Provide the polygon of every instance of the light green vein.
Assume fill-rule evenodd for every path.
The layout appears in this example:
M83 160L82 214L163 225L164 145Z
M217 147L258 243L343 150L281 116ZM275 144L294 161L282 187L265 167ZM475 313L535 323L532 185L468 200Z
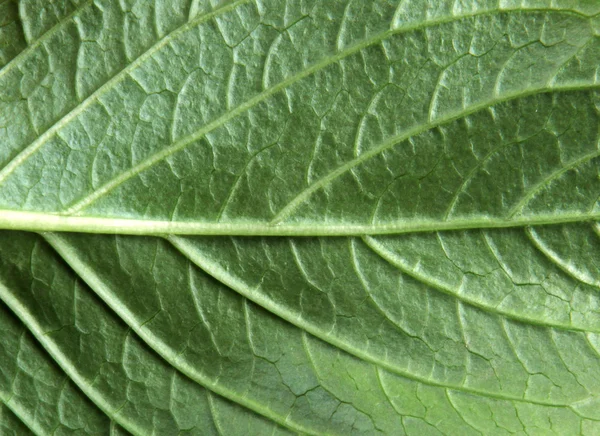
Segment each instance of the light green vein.
M280 224L276 225L257 221L234 221L227 223L133 219L108 216L104 217L66 216L48 213L8 210L0 210L0 229L12 230L70 232L103 233L137 235L163 235L167 234L190 235L269 236L351 236L397 234L413 232L421 232L486 228L503 228L533 225L547 225L600 220L600 211L587 213L571 212L556 214L541 214L516 218L511 220L481 216L443 221L432 219L403 219L375 224L352 224L336 221L330 222L312 221L302 224Z
M547 12L559 12L572 15L583 18L592 18L600 14L600 13L589 15L572 8L568 8L552 7L552 5L544 8L536 7L529 7L526 5L522 5L521 9L505 8L502 7L498 8L491 8L481 13L490 12L509 12L515 10L520 10L524 12L530 11ZM392 19L392 27L396 23L401 21L403 12L402 7L406 0L399 0L396 10ZM503 3L499 0L498 3ZM399 25L394 27L400 27Z
M221 427L217 414L216 407L214 403L214 399L209 390L207 390L207 399L213 423L217 432L220 436L226 436Z

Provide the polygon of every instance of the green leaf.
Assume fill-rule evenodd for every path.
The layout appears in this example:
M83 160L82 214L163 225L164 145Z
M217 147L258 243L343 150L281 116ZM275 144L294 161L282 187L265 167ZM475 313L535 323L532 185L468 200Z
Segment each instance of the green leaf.
M89 411L77 411L69 413L85 417L103 412L124 427L136 434L147 434L155 431L161 434L171 434L186 430L203 433L216 432L221 419L229 423L232 419L239 423L238 431L244 428L265 428L265 433L274 431L271 422L263 423L251 414L218 398L212 399L210 393L167 364L159 357L115 314L108 310L96 296L89 291L40 236L24 233L5 233L2 237L1 298L21 320L20 330L6 334L6 338L17 342L14 350L8 350L7 363L20 357L19 353L23 352L25 361L30 363L35 357L27 350L21 352L18 341L26 326L48 353L46 360L53 359L70 379L79 387L80 391L92 400L101 411L94 407ZM11 391L12 376L7 376L7 396ZM84 427L84 433L104 433L101 431L91 431ZM74 407L76 401L68 401L67 406ZM47 380L52 381L58 377L47 375ZM70 425L71 430L83 427ZM48 427L40 433L50 433Z
M10 409L3 404L0 404L0 427L3 433L4 434L12 436L25 435L32 435L31 431L12 413Z
M0 262L0 434L206 434L589 435L600 434L600 226L600 73L600 3L586 0L371 1L187 0L143 2L108 0L0 1Z
M82 434L106 434L110 424L109 419L90 402L52 360L48 358L29 332L3 304L0 308L0 329L2 340L0 350L0 359L2 370L0 381L1 414L0 421L6 428L6 435L11 430L16 434L49 434L55 432L62 433L71 430L80 429Z
M275 0L263 3L244 0L226 3L188 19L184 0L124 10L119 1L83 2L0 72L4 150L0 159L0 218L4 227L41 230L125 231L131 233L346 234L489 227L564 222L598 218L598 160L597 63L599 56L599 5L584 2L514 5L489 1L462 5L447 1L420 14L420 2L331 2L286 6Z
M24 48L26 43L18 13L18 5L16 1L10 0L2 0L0 3L0 68L2 67L17 55Z
M399 434L469 431L496 434L544 425L555 434L595 434L600 384L598 289L577 280L529 243L529 234L520 228L360 239L348 238L168 238L45 234L44 239L25 233L5 233L2 243L3 299L82 390L112 418L134 432L147 433L152 427L165 434L186 428L186 419L195 418L204 429L215 424L200 399L201 386L225 398L291 429L312 434L353 432ZM542 229L557 239L566 233L559 227ZM436 254L436 246L447 253L437 263L426 258ZM571 227L571 238L589 229ZM420 260L432 269L409 268ZM238 405L229 415L244 414ZM41 293L52 306L40 304Z

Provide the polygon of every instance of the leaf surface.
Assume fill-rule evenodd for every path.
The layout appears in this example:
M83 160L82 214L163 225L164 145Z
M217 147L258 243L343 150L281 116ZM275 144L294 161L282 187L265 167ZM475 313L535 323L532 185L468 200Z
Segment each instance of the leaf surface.
M6 94L0 112L14 119L3 131L4 152L0 159L0 202L4 227L61 230L244 234L345 234L488 227L574 221L597 218L598 115L597 110L598 8L499 4L485 1L462 7L444 2L417 19L418 4L315 2L287 8L277 2L259 3L240 0L186 20L184 3L140 8L131 14L113 0L101 5L85 1L1 71L0 86ZM150 33L135 31L145 21L153 21Z
M0 434L222 434L559 435L600 434L600 230L599 126L600 5L592 1L364 1L292 2L272 0L128 2L112 0L0 1L0 229L0 371Z

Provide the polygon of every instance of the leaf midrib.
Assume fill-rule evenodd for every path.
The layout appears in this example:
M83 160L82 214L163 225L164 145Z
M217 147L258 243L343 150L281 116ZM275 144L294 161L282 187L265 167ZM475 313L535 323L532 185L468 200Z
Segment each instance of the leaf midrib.
M286 234L285 232L289 230L291 235L296 235L296 231L300 229L302 234L308 234L315 235L314 227L310 226L304 226L306 227L292 225L286 226L281 226L265 224L261 223L257 225L253 224L249 224L245 231L257 231L257 233L238 233L241 234L270 234L268 233L272 228L277 233L271 233L277 235ZM128 222L127 226L131 226L131 230L133 230L133 226L139 226L141 222L148 225L141 230L145 234L157 234L166 233L165 228L176 228L178 224L164 221L140 220L136 219L134 220L127 220ZM226 235L236 234L237 225L233 224L214 224L209 223L205 224L201 223L190 223L192 224L187 230L196 234L198 229L206 229L210 227L210 232L215 231L218 233L204 233L207 234L228 234ZM443 384L437 385L431 383L430 381L418 380L423 383L458 391L467 392L488 396L494 398L504 399L512 401L517 401L548 406L573 408L567 404L564 405L560 404L559 405L548 403L540 403L533 401L515 398L505 398L501 396L488 395L487 393L480 393L473 391L457 389L453 387L449 387ZM103 232L108 231L119 231L117 227L110 224L114 221L112 218L90 218L88 231L99 231ZM376 229L370 230L365 230L370 226L347 226L343 225L340 231L344 232L349 231L352 233L339 233L354 235L367 233L374 234L380 233ZM518 226L526 224L533 224L530 220L521 222L521 224L514 222L516 221L506 222L502 220L495 221L486 221L485 223L481 222L482 227L497 227ZM34 212L30 213L24 212L24 216L28 216L34 219L36 225L40 223L43 225L43 221L48 218L54 219L52 218L57 216L53 214L36 213ZM77 223L79 217L64 217L64 219L59 226L60 227L65 222L65 228L62 228L62 230L80 230L86 231L83 227L79 229L71 227L71 223ZM591 213L573 217L573 221L581 221L591 219L600 219L600 213L593 214ZM421 229L408 229L404 226L404 230L397 228L386 230L385 233L394 233L406 231L429 231L433 228L425 228L426 226ZM568 222L569 216L566 216L567 221L563 221L563 216L560 221L553 221L547 218L548 222L539 222L539 224L545 224L561 222ZM17 212L15 211L6 211L0 210L0 228L3 224L3 214L6 213ZM51 227L41 227L36 230L54 230ZM575 11L568 11L580 16L584 16L584 15ZM461 17L452 17L452 21L464 18L462 15ZM20 224L15 224L17 226L9 228L21 229ZM477 220L467 222L473 224L477 225ZM500 10L497 12L512 12L509 10ZM474 227L456 227L456 229L461 228L476 228ZM402 226L402 224L394 224L391 226ZM436 220L433 224L441 225ZM96 224L100 224L99 221L102 221L102 225L95 226ZM276 229L283 230L283 233L278 232ZM337 234L328 232L327 235L332 235ZM547 11L557 11L552 8ZM557 12L566 12L564 9ZM533 91L533 93L538 92L545 92L543 91ZM2 178L2 173L0 170L0 178ZM245 1L241 1L237 3L245 3ZM179 223L185 227L185 223ZM182 231L186 231L186 229L182 227ZM383 366L379 363L375 363L379 366ZM2 74L2 70L0 70L0 77ZM440 228L435 228L435 230L440 230ZM483 13L481 14L474 14L477 15L484 15ZM59 227L55 230L61 230ZM323 229L327 229L326 225ZM168 233L172 233L169 229ZM148 344L152 346L150 341ZM107 226L103 227L104 223ZM236 226L235 229L231 226ZM179 150L175 150L174 153ZM452 227L448 227L450 230ZM46 347L44 343L40 341ZM317 189L316 187L313 191Z
M281 224L277 225L256 221L234 221L230 223L220 223L197 221L176 221L124 218L107 216L101 217L69 216L47 213L0 209L0 229L40 232L67 232L159 236L170 234L175 235L222 236L295 236L299 237L320 236L326 237L398 234L455 230L506 228L600 221L600 211L536 215L520 217L510 220L480 216L445 221L428 219L401 219L391 222L372 225L368 224L350 224L338 222L312 222L297 224Z

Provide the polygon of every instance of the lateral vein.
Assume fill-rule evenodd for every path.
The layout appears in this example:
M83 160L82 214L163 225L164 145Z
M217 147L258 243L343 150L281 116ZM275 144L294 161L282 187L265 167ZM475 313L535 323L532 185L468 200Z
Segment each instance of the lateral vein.
M75 107L38 137L37 139L27 146L6 165L0 171L0 186L4 183L9 176L21 165L34 154L51 138L60 130L79 115L129 73L134 70L161 48L165 46L178 35L192 28L221 14L229 11L242 4L246 3L251 0L238 0L232 3L215 10L207 14L198 17L192 21L186 23L167 34L127 66L120 71L108 81Z
M330 65L356 53L363 49L380 42L393 35L405 33L473 17L520 11L517 9L495 9L448 17L441 19L431 20L427 22L393 28L375 35L334 54L293 75L260 93L192 133L185 136L145 159L70 205L64 213L66 215L73 215L88 207L100 198L106 195L128 180L194 143L210 132L220 127L230 120L245 112L279 91L323 69ZM281 221L290 210L284 209L273 219L274 223ZM362 159L350 161L357 164L362 161L363 156L371 156L377 153L366 153L358 159ZM307 196L314 190L299 194L298 201ZM550 12L545 9L529 9L528 12ZM352 167L350 162L348 168L342 167L344 171ZM0 183L4 180L0 171ZM384 148L390 146L386 140ZM290 208L295 207L293 203ZM552 10L552 12L561 12Z
M564 403L554 403L547 401L527 399L512 395L501 394L458 385L450 385L425 378L400 369L389 363L367 353L362 349L345 343L340 339L324 333L318 328L296 316L290 311L278 304L254 293L242 282L210 259L202 258L200 254L194 252L193 248L185 239L175 236L170 236L166 238L180 253L205 272L234 291L300 329L306 334L321 340L377 367L411 380L420 382L426 385L449 389L460 392L464 392L485 397L552 407L564 407L571 408L570 404Z
M48 233L41 235L65 261L70 267L89 287L95 293L118 315L120 319L134 331L137 336L160 356L182 374L199 385L214 393L231 401L259 415L288 429L306 434L316 434L308 428L296 423L290 423L276 413L253 400L238 394L234 391L219 384L186 363L182 363L166 343L155 336L142 326L131 311L112 294L109 287L105 285L92 268L79 258L72 248L70 244L59 235Z
M76 8L69 14L40 36L32 43L11 60L10 62L0 69L0 79L13 69L18 66L19 62L40 46L47 40L51 38L55 34L65 25L69 23L71 19L78 15L81 11L92 4L94 0L86 0Z

